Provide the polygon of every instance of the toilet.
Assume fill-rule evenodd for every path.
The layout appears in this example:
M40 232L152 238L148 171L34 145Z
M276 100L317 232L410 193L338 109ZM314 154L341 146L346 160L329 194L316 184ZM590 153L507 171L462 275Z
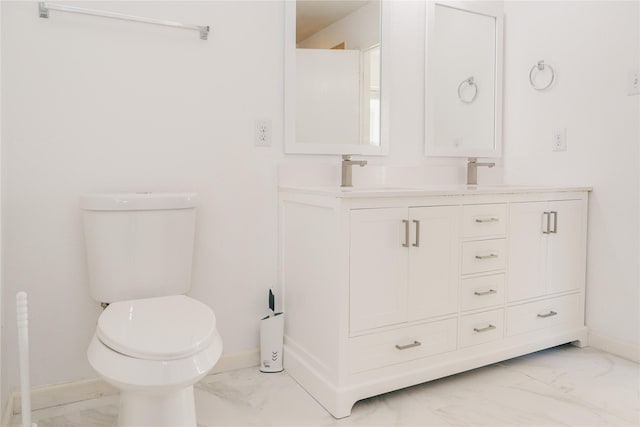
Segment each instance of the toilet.
M90 194L82 196L81 203L90 292L93 299L107 305L98 319L96 331L87 351L89 363L101 377L120 391L118 426L196 426L193 384L203 378L214 366L222 353L222 340L217 330L214 312L206 305L185 295L190 287L196 213L198 199L195 193L126 193L122 194Z

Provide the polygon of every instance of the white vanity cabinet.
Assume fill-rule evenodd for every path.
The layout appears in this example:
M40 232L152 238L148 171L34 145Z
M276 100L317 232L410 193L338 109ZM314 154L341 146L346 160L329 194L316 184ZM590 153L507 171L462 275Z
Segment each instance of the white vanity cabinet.
M352 335L370 329L454 313L457 311L458 255L459 206L433 206L429 207L354 209L350 211L349 273L350 331Z
M542 202L511 203L509 225L510 244L509 249L509 273L508 300L513 301L577 289L584 284L584 260L579 248L584 244L585 235L583 229L586 219L582 205L582 201L578 199Z
M338 188L280 188L280 275L286 318L284 369L337 418L348 416L357 400L449 375L568 342L585 343L587 331L584 322L586 231L588 188L535 188L499 187L483 189L462 187L449 188L343 191Z

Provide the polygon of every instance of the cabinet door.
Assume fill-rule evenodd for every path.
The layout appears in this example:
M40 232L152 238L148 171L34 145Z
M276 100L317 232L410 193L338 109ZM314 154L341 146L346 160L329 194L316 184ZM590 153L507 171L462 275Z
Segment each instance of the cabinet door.
M582 205L582 200L569 200L567 201L556 201L548 203L548 210L551 214L550 234L547 235L548 244L547 267L547 293L553 293L578 289L584 281L585 262L584 257L584 250L582 246L584 231L583 227L584 221Z
M406 244L407 208L385 208L383 209L367 209L351 211L350 260L350 328L352 332L399 323L406 321L406 293L408 270L408 249L402 244Z
M412 232L411 246L409 252L409 272L408 311L409 321L453 313L457 311L459 271L459 250L460 206L438 206L414 208L409 209Z
M544 295L546 290L545 282L546 273L547 242L546 237L546 215L544 215L547 206L547 202L527 202L523 203L514 203L510 204L508 234L508 278L507 295L509 301L514 301Z

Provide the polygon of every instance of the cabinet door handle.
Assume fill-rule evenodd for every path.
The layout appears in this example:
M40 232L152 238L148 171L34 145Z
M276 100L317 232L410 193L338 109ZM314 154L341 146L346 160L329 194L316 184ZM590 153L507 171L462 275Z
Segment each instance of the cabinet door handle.
M407 220L402 220L403 223L405 227L405 240L403 244L401 245L404 247L409 247L409 238L410 233L409 226L409 221Z
M499 220L499 218L493 217L489 218L476 218L475 221L477 223L483 223L498 222Z
M412 245L415 247L419 247L420 245L420 221L418 220L413 220L413 221L416 225L416 236L415 243Z
M558 212L556 211L550 211L550 214L552 214L554 219L553 220L553 229L548 231L551 234L557 234L557 224ZM547 226L548 228L550 227L548 226Z
M473 330L478 333L486 332L492 330L496 329L496 326L490 324L486 327L482 328L474 328Z
M417 347L421 345L421 342L417 341L414 340L414 342L410 344L402 345L395 344L396 349L401 350L405 350L411 348Z
M482 296L488 295L495 294L498 292L496 290L490 289L487 291L475 291L473 295Z
M550 212L543 212L543 216L546 216L546 228L542 230L542 233L545 234L550 234Z
M553 311L550 310L548 313L544 314L537 314L537 317L542 318L546 318L554 316L558 314L557 312Z
M488 255L475 255L475 258L479 260L493 259L498 258L498 254L494 254L492 253Z

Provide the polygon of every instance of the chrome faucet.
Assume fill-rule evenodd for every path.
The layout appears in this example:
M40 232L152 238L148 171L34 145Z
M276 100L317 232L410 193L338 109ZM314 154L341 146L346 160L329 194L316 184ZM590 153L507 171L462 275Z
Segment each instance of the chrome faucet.
M477 162L478 158L473 157L468 158L467 171L467 185L477 185L477 168L481 166L486 166L490 168L495 166L495 162Z
M353 187L352 180L352 165L358 165L363 168L367 164L367 160L351 160L351 155L342 155L342 160L341 187Z

